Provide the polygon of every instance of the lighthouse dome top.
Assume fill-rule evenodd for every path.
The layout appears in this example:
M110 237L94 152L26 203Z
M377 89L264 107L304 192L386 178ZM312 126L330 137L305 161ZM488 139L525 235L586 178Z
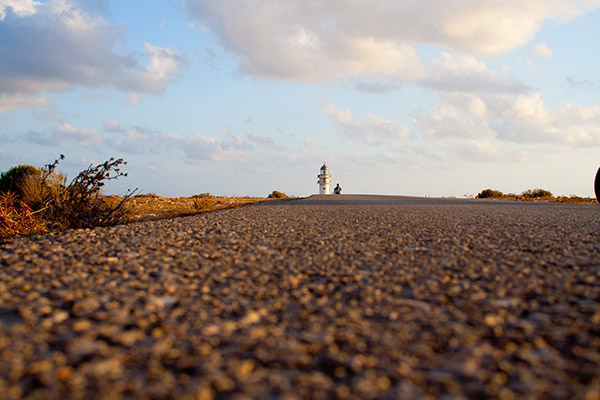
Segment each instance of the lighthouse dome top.
M323 174L329 174L329 170L325 163L324 163L320 169L320 173Z

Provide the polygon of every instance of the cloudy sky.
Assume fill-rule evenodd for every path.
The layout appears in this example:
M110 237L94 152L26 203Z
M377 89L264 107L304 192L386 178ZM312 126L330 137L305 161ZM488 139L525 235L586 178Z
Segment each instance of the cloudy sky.
M127 159L129 176L109 186L108 191L121 194L128 186L167 196L184 196L208 192L219 195L266 195L274 189L302 197L317 192L316 175L324 160L346 193L368 193L463 197L490 188L516 193L539 187L561 195L593 196L593 177L600 164L600 0L376 0L151 0L147 1L87 0L0 0L0 171L18 164L45 165L65 153L62 169L72 177L84 167L113 157Z

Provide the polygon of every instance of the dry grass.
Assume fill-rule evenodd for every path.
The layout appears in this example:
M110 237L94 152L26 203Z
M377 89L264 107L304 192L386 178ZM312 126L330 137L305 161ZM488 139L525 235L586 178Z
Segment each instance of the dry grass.
M581 197L573 195L569 196L556 196L534 197L526 197L521 195L507 194L501 197L495 198L488 198L494 200L511 200L527 202L550 202L563 203L586 204L599 204L595 198L585 197Z
M266 201L266 198L246 197L223 197L206 194L189 197L168 198L152 194L139 195L126 199L124 206L125 223L166 219L197 214L203 212L221 209L237 207L242 205ZM5 241L19 235L29 235L48 232L46 223L37 212L33 212L29 206L19 199L10 191L8 194L0 193L0 241ZM119 196L106 196L102 200L110 207L120 203L124 199Z
M17 198L11 191L7 193L0 193L0 241L19 235L30 235L47 231L44 221L37 215L22 201Z
M127 221L132 222L165 219L196 214L217 209L232 208L242 205L265 201L265 198L247 197L225 197L215 196L208 194L197 195L190 197L183 197L171 198L159 196L155 194L136 195L126 201L125 205L127 212ZM117 196L110 196L106 198L107 203L121 201L121 198Z
M592 204L598 204L598 203L597 199L589 197L581 197L573 195L569 196L559 196L555 197L552 201L563 203L571 203Z

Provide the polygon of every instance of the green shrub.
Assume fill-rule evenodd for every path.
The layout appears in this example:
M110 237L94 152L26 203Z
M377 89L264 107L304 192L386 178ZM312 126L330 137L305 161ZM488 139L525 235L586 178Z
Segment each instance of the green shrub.
M284 193L275 190L270 194L269 194L267 198L274 198L278 199L283 198L289 198L289 196Z
M552 198L553 194L549 191L542 189L534 189L532 190L528 190L522 193L522 197L527 198Z
M503 197L503 193L499 191L490 189L485 189L476 196L477 199L494 198L501 198Z
M0 193L6 194L10 192L14 193L21 201L23 198L23 191L22 187L26 184L27 180L41 176L41 171L35 167L28 165L20 165L11 168L7 171L0 174Z

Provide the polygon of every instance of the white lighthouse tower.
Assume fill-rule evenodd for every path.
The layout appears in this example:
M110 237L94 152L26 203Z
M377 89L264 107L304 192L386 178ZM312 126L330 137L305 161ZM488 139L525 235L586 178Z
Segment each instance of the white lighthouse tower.
M324 163L322 167L320 168L320 172L318 176L319 192L319 194L330 194L329 187L331 182L330 177L331 179L331 175L329 175L329 170L325 163Z

